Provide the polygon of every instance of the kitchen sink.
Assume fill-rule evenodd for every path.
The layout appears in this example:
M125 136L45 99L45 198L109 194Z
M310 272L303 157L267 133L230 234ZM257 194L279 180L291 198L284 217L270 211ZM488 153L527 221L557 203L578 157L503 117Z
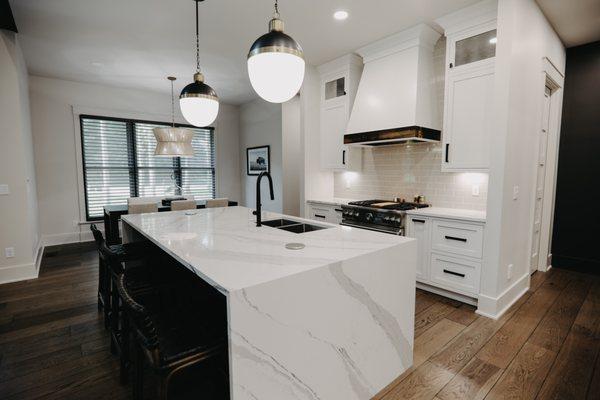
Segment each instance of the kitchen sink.
M278 229L284 230L295 233L303 233L315 231L323 229L327 229L328 227L316 225L306 224L302 223L300 224L290 225L279 227Z
M328 228L327 226L323 226L303 223L298 221L291 220L285 219L277 219L273 220L262 221L262 225L264 225L291 232L296 233L303 233L315 231Z
M277 228L280 227L288 225L293 225L300 224L300 222L292 220L284 219L276 219L272 220L262 221L262 225L264 225Z

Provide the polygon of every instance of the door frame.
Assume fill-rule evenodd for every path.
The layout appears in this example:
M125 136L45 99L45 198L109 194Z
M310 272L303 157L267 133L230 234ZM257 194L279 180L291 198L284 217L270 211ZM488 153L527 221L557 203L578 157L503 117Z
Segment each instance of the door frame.
M548 140L546 154L546 167L540 233L540 240L537 270L545 272L551 268L551 246L554 214L560 133L560 126L562 115L564 76L548 58L544 57L542 61L541 87L543 95L547 86L551 89L550 98L550 111L548 129ZM531 259L531 251L533 243L533 227L535 216L535 194L531 203L531 227L528 251L528 259ZM543 96L539 95L539 104L540 116L544 107ZM542 130L542 118L539 117L537 133ZM539 145L534 160L536 166L539 159ZM537 182L537 166L533 171L534 177L533 182ZM538 188L534 187L534 191Z

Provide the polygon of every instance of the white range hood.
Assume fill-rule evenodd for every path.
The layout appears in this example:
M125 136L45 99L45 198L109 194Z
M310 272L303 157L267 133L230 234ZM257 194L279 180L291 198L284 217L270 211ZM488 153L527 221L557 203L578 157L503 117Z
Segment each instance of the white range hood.
M396 144L411 141L439 141L441 126L440 102L436 94L434 83L433 48L441 34L427 25L421 24L361 48L357 52L364 59L364 68L343 142L348 145L371 146Z

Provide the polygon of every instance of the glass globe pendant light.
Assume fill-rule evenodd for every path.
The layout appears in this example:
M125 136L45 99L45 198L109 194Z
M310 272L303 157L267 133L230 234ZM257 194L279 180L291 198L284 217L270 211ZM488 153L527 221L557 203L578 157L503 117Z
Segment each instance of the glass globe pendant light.
M210 86L204 83L204 75L200 72L199 49L199 34L198 11L198 3L205 0L194 0L196 3L196 51L197 67L196 72L193 77L194 82L184 87L180 95L180 109L185 119L192 125L200 127L204 127L213 123L217 116L219 108L219 103L217 94Z
M303 82L305 67L302 48L295 40L283 32L284 24L280 17L278 9L278 1L275 0L275 11L269 23L269 32L258 38L251 47L247 59L248 73L252 86L259 96L265 100L274 103L281 103L289 100L297 94Z
M190 129L182 128L176 128L174 120L174 103L173 82L177 79L174 77L170 77L166 78L171 82L171 103L172 127L159 127L152 129L157 143L155 150L154 155L160 157L193 157L194 153L192 145L192 141L194 134Z

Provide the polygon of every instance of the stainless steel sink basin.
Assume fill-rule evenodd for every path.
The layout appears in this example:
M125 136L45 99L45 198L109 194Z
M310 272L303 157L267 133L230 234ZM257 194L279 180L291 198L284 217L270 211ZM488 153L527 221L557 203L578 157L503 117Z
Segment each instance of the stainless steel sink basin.
M276 220L272 220L262 221L262 225L264 225L272 227L283 227L281 226L300 224L300 222L286 219L274 219Z
M278 229L284 230L295 233L303 233L315 231L329 228L323 226L307 224L301 223L303 224L298 224L279 227Z
M297 221L285 219L277 219L264 221L261 224L279 229L284 230L295 233L303 233L315 231L329 228L329 227L304 223Z

